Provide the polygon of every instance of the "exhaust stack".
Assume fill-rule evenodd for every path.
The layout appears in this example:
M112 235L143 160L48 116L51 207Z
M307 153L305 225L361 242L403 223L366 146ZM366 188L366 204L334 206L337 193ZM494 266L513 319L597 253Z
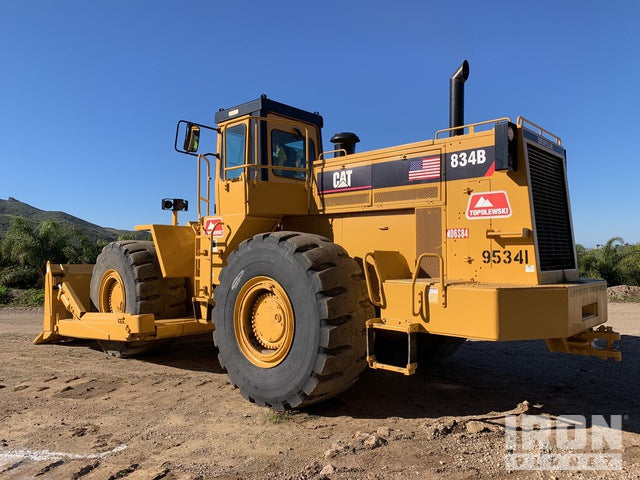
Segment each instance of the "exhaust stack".
M450 82L450 129L464 125L464 84L469 75L469 64L466 59L451 77ZM451 132L451 136L462 135L465 129L456 129Z

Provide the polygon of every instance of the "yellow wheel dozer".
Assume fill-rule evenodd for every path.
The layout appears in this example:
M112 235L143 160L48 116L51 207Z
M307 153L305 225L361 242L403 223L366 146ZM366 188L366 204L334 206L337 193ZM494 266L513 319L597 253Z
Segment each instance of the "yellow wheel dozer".
M197 220L179 226L177 213L188 208L187 199L163 199L161 208L173 211L173 225L143 225L135 229L151 231L153 242L125 241L107 244L94 265L47 265L44 328L35 343L52 342L66 337L96 339L108 353L125 356L156 348L174 337L212 332L222 366L245 398L277 409L304 406L336 395L351 385L366 366L411 375L420 365L453 353L466 339L490 341L545 340L550 351L621 360L621 352L613 345L620 335L607 326L607 292L604 280L580 279L568 191L566 150L560 138L521 116L463 124L463 85L470 73L465 61L451 78L451 123L431 139L356 153L357 134L342 131L331 138L334 149L322 151L323 116L262 97L215 113L216 128L181 120L176 131L175 150L197 158ZM213 153L199 154L201 132L214 135ZM184 143L178 147L178 132L184 131Z

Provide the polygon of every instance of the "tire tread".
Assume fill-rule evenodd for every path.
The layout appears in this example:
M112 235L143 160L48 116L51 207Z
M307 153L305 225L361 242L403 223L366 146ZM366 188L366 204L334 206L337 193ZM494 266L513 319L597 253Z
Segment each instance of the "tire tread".
M307 279L314 288L316 305L320 318L320 337L316 359L311 373L299 392L293 392L283 401L267 403L271 407L277 409L303 407L337 395L353 384L366 366L366 339L363 322L374 316L373 306L369 302L363 275L357 262L340 246L319 235L297 232L284 231L259 234L241 243L237 250L228 257L228 265L241 255L265 243L275 244L291 253L297 262L305 266ZM220 364L229 371L230 366L222 351L219 355ZM220 283L233 281L222 269ZM244 397L249 397L242 385L237 385ZM214 331L214 340L219 341Z

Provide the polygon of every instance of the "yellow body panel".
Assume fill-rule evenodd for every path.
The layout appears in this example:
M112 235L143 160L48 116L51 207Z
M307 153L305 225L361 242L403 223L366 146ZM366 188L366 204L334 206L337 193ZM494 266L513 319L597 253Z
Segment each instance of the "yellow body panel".
M415 282L414 306L410 302L412 286L410 280L387 280L383 285L387 307L381 309L380 317L385 324L397 325L418 323L424 331L437 334L486 340L525 340L570 337L607 321L606 298L606 284L602 282L532 286L521 286L489 284L455 284L446 286L446 307L442 307L438 300L438 283L427 280ZM422 300L425 296L429 299L427 307L423 309Z
M134 227L137 230L147 230L151 232L162 273L164 278L174 278L189 277L193 275L194 269L194 261L195 239L194 230L188 226L160 225L156 224L154 225L142 225ZM191 251L191 255L185 253Z
M63 337L83 338L89 339L123 341L142 340L152 336L155 340L155 331L154 318L153 314L138 315L115 313L86 312L69 319L59 319L57 323L57 334Z

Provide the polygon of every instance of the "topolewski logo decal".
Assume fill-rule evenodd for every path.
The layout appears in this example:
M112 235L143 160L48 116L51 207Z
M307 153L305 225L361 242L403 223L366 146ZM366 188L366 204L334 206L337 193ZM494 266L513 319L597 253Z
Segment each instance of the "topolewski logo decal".
M210 217L205 220L203 227L204 233L207 235L211 235L214 237L220 237L224 236L224 231L222 219L219 217Z
M495 191L493 192L485 192L475 193L470 196L466 212L466 218L471 220L476 219L506 218L511 217L512 212L507 195L505 191Z

